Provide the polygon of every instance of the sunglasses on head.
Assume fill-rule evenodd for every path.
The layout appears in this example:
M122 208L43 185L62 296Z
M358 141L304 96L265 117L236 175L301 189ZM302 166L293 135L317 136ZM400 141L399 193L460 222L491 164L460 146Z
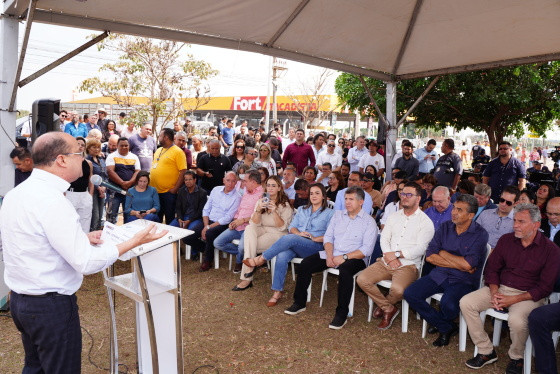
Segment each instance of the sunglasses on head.
M511 206L513 205L513 202L511 201L506 200L502 198L500 198L499 201L501 203L506 203L506 205Z

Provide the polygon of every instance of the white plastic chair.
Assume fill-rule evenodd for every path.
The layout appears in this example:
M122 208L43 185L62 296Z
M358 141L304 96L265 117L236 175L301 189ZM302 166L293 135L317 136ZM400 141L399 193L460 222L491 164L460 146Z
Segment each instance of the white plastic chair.
M467 325L461 312L460 311L459 318L459 351L463 353L466 349L467 330L468 331ZM487 243L487 251L483 266L479 283L479 289L483 287L484 282L483 278L483 274L486 263L491 251L491 246ZM440 302L443 295L442 293L437 293L427 298L426 301L429 305L432 299ZM427 324L426 320L423 320L422 329L422 338L426 338L427 328Z
M327 203L328 208L333 209L335 208L335 202L330 200L328 200Z
M509 317L509 313L505 313L499 312L491 308L487 309L487 310L480 313L480 317L484 325L484 321L487 315L488 316L494 317L494 329L492 342L494 347L499 345L502 326L503 321L507 321ZM529 336L525 344L524 356L524 365L523 370L524 374L530 374L531 370L531 363L533 351L532 341ZM474 353L475 357L478 353L478 347L475 346Z
M332 274L338 276L339 276L339 269L335 268L329 268L323 271L323 280L321 289L320 304L319 306L322 307L324 293L327 289L327 280L328 274ZM351 299L349 305L349 310L348 317L353 317L354 305L355 293L356 283L356 279L361 272L361 271L353 275L353 285ZM369 263L369 256L366 262Z
M401 331L404 333L408 332L409 304L403 297L401 305ZM368 314L368 322L371 322L373 310L374 303L372 299L368 295L368 307L369 305ZM383 280L379 282L378 281L377 285L385 288L390 289L391 285L392 285L392 281L388 280ZM425 260L425 256L422 256L421 265L418 274L418 279L421 276Z

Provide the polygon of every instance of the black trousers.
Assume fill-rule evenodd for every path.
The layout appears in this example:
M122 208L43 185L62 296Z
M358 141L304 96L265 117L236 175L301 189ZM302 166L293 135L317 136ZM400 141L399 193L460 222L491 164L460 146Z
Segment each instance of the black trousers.
M212 262L214 258L214 240L224 231L228 228L228 225L218 225L206 231L206 240L204 241L201 240L201 234L203 227L200 231L196 231L192 234L183 239L184 243L191 246L197 252L204 252L204 261ZM209 221L210 225L214 223L213 221Z
M554 304L545 305L535 309L529 314L528 321L530 335L535 351L535 365L538 372L542 374L550 374L557 373L556 352L552 339L552 332L560 330L560 303L552 303Z
M16 327L20 331L25 353L25 362L22 374L63 373L81 373L81 364L82 338L78 312L77 297L73 295L69 296L52 293L42 296L20 295L12 290L10 300L11 313Z
M336 310L336 315L344 319L348 316L350 302L353 288L353 276L357 273L365 268L365 262L361 259L350 259L342 263L338 268L340 273L338 283L338 304ZM311 281L313 273L321 272L327 269L326 260L320 258L320 254L317 253L305 258L301 263L297 269L297 276L293 302L300 306L305 306L307 298L307 290Z

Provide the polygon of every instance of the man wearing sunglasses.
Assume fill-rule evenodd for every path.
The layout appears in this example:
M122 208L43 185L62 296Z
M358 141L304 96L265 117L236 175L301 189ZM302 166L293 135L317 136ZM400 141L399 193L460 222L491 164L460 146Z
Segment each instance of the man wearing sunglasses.
M339 153L335 152L336 144L334 140L329 140L327 144L327 152L321 152L317 158L316 163L318 165L323 165L328 162L332 167L332 171L339 171L341 167L342 163L342 157Z
M512 157L512 153L511 144L506 141L501 141L498 146L498 157L492 160L484 170L483 175L482 182L488 185L492 188L492 193L491 198L497 202L505 186L512 185L516 185L521 192L525 188L526 178L526 173L525 164L516 158Z
M489 234L489 238L488 242L493 250L495 247L500 237L505 234L513 231L513 208L518 200L520 192L515 186L506 186L499 200L498 208L492 209L488 209L483 211L476 220Z

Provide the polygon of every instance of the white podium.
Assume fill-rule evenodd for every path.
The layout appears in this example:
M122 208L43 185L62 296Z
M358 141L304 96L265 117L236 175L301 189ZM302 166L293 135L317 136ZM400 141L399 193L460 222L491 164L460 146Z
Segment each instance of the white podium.
M134 248L119 259L126 260L131 259L132 273L114 276L111 267L104 271L104 283L107 288L111 315L111 335L110 339L111 355L111 373L118 374L118 347L117 330L114 305L114 291L118 292L135 301L137 354L140 373L183 373L182 319L179 239L194 233L191 231L156 223L158 230L165 229L170 231L167 235L153 242ZM140 229L153 222L142 220L136 220L125 225L111 228L120 235L131 236Z

